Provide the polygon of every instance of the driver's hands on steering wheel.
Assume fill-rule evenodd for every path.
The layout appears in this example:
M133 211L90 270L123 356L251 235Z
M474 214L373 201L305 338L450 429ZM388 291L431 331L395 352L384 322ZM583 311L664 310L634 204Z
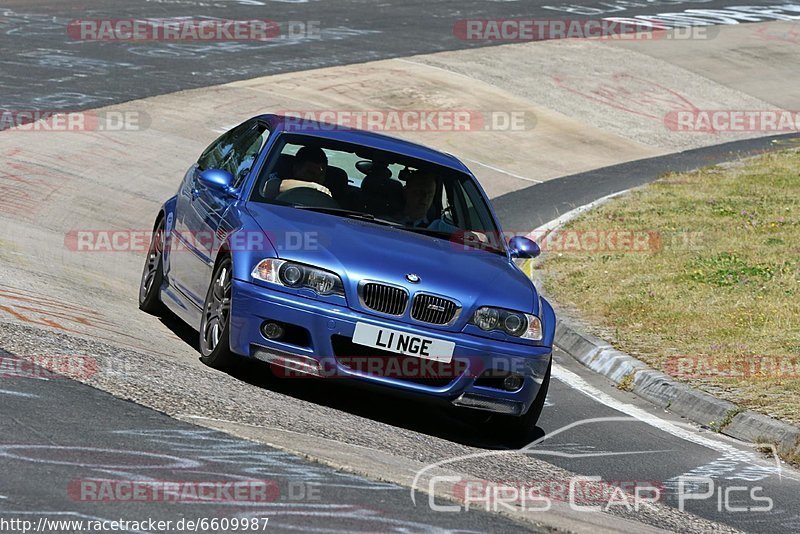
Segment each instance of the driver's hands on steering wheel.
M314 189L331 197L332 197L331 191L326 187L315 182L292 179L286 179L280 182L279 192L283 193L292 189L301 187Z

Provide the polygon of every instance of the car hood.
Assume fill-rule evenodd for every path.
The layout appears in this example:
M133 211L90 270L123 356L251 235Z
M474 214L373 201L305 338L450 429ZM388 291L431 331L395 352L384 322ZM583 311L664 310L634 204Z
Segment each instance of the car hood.
M279 257L320 267L336 272L343 278L349 304L357 303L357 285L362 280L374 280L406 287L412 295L419 290L457 299L466 311L486 305L528 312L538 313L538 295L530 280L503 255L465 248L451 241L348 218L271 204L248 203L247 210L273 243ZM405 276L413 273L421 279L418 283L410 283Z

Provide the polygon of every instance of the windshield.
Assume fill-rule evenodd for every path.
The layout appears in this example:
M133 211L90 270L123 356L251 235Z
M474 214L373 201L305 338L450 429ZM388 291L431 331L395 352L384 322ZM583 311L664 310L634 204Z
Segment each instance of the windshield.
M363 219L417 233L450 239L469 247L505 254L505 248L496 238L500 234L486 203L472 177L464 173L446 167L388 152L308 136L284 134L262 172L252 196L251 201L287 205L297 208L318 211L337 216Z

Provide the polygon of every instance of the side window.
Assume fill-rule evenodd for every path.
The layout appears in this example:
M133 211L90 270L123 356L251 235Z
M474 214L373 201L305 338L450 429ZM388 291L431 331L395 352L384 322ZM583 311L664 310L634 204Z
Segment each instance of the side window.
M247 175L268 138L270 133L265 124L259 121L255 122L250 121L239 126L222 135L207 148L198 160L199 169L220 169L229 171L235 178L233 186L238 187Z
M266 142L270 133L265 124L257 122L236 138L233 149L228 157L222 164L222 168L230 172L235 178L233 186L238 187L247 176Z
M243 124L223 134L212 143L203 153L198 160L198 165L201 170L212 169L220 169L225 160L229 157L233 149L234 141L239 134L249 125Z

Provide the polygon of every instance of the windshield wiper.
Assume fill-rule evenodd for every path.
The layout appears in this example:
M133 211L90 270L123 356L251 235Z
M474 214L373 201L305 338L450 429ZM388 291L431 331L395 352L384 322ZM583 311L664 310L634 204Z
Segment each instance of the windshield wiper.
M450 232L444 230L434 229L423 227L418 227L403 225L401 229L433 236L445 238L449 240L454 235Z
M460 241L455 237L458 235L444 230L421 227L403 226L401 229L441 238L452 241L457 245L463 245L468 248L486 251L487 252L496 253L504 256L508 253L504 250L487 242L474 242Z
M344 217L358 219L379 224L395 227L402 227L402 224L389 220L378 218L371 214L359 211L328 207L319 206L297 205L293 205L296 209L300 209L328 214L336 215Z

